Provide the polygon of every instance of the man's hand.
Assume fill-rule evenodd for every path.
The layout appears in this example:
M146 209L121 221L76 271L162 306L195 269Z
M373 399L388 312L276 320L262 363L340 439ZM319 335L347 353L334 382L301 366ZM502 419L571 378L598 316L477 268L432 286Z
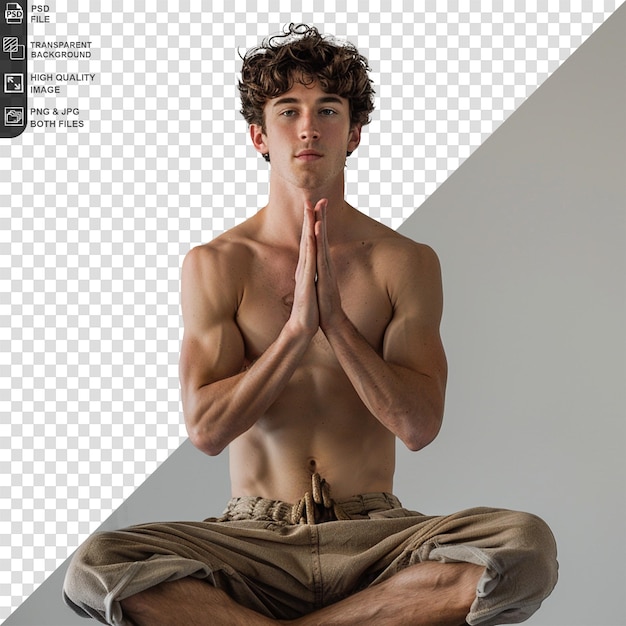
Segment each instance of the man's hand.
M317 270L315 228L315 212L309 201L305 202L304 217L300 244L299 257L295 275L294 299L291 314L290 321L297 325L300 330L313 336L318 330L320 322L316 290L316 276Z
M323 331L334 327L346 319L342 306L338 285L331 258L327 230L327 199L322 199L313 207L309 201L305 202L303 227L301 237L298 263L296 268L294 298L290 321L298 325L299 329L312 335L321 327Z
M331 258L327 232L327 212L328 202L325 198L316 203L314 211L315 221L316 262L317 272L317 299L320 326L325 333L327 329L334 327L345 320L346 316L342 308L340 294Z

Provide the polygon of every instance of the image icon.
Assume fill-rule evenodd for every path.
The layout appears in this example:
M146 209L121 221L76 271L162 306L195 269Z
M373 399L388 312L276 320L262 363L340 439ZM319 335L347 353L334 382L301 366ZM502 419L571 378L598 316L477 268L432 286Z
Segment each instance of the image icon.
M4 118L5 126L24 126L25 121L24 114L24 107L5 107L4 112L5 114Z
M10 74L5 74L4 81L4 93L24 93L24 74L8 73Z
M13 36L3 37L2 49L4 53L9 53L11 60L25 60L25 45L19 43L18 37Z

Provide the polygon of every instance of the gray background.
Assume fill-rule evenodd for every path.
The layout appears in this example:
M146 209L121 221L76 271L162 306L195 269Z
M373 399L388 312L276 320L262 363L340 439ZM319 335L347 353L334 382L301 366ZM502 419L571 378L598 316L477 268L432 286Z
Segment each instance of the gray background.
M624 299L625 239L624 222L624 45L625 15L623 6L420 207L399 230L438 249L443 264L446 302L443 332L451 367L446 423L438 440L417 456L400 449L396 490L407 505L429 513L448 512L474 504L515 507L540 514L552 525L560 545L561 582L532 624L613 626L626 623L622 594L625 585L623 541L624 497L624 353L626 309ZM227 458L206 458L185 443L106 521L105 527L120 527L136 521L179 518L199 518L219 512L227 496ZM61 567L5 623L41 626L73 623L59 600ZM176 294L176 281L172 278L165 284Z
M624 460L626 437L626 75L626 11L621 8L401 227L401 232L434 245L442 261L446 299L443 330L450 366L445 428L435 443L414 457L400 456L398 493L432 512L479 503L530 510L547 519L559 542L560 583L531 623L552 626L616 626L626 624L626 546L623 537L626 514L626 476Z

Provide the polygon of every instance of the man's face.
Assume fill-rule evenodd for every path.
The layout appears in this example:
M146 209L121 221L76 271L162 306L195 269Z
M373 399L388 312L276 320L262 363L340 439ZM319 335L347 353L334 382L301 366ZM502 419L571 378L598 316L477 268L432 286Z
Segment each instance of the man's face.
M251 134L254 145L259 152L270 154L273 175L277 175L298 188L315 189L333 182L343 174L347 152L351 152L358 146L360 138L360 127L351 127L348 99L324 92L317 82L307 85L296 82L289 91L267 102L264 110L265 128L251 125Z

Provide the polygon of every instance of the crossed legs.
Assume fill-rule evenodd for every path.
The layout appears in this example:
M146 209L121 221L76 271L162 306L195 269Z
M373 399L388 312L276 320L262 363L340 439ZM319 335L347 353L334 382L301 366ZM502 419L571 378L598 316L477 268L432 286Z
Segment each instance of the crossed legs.
M239 564L255 563L240 575L262 585L262 580L286 596L277 606L308 588L311 577L307 575L292 586L291 557L278 564L268 560L267 555L288 545L310 549L310 534L342 566L332 571L346 592L358 586L364 572L370 581L375 562L384 566L381 582L325 608L289 622L297 626L336 625L361 623L459 626L470 612L478 619L506 611L506 622L522 622L537 610L557 582L556 546L551 531L540 518L523 513L490 509L472 509L449 516L425 519L414 526L411 518L386 519L368 522L368 537L352 532L353 526L300 527L276 532L251 526L204 523L159 523L95 535L78 549L66 576L64 591L67 604L80 615L127 623L133 626L172 624L229 626L280 623L244 607L244 601L257 608L255 590L236 582L220 564L239 557ZM353 554L347 554L344 562L329 550L337 531L343 528ZM229 549L228 543L235 534L240 553ZM170 580L180 575L180 581L154 585L159 580ZM311 596L301 610L311 611ZM471 611L478 588L480 600ZM299 606L285 605L290 612ZM396 569L403 562L405 569Z
M279 623L301 626L338 626L362 623L375 623L380 626L458 626L465 623L465 618L475 597L477 584L483 572L483 567L465 563L424 562L409 567L382 583L368 588L332 605L293 621L272 620L237 604L224 593L202 580L187 578L174 582L164 583L123 600L121 604L125 615L136 626L156 626L183 623L189 626L221 625L228 626L266 626Z

